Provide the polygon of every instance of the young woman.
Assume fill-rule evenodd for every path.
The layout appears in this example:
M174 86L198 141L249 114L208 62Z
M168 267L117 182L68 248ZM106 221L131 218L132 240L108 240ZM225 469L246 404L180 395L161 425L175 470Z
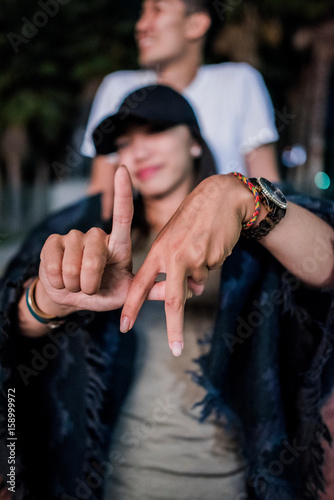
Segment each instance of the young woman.
M119 163L127 166L133 184L135 201L132 227L132 194L128 171L120 166L116 173L112 228L101 229L99 197L90 198L48 219L29 238L8 269L2 293L4 355L2 361L6 389L16 388L18 450L24 467L22 484L27 499L32 492L35 498L171 499L264 498L294 498L321 485L321 463L312 458L326 432L320 417L320 402L325 393L322 378L332 387L333 379L326 371L330 352L327 319L330 295L322 289L332 283L333 251L333 230L326 222L293 203L270 211L260 204L257 216L256 189L234 176L216 176L210 151L202 137L193 110L182 96L166 86L155 86L137 90L126 98L116 115L106 118L95 131L94 141L99 154L117 153ZM132 299L142 286L148 299L166 299L167 329L170 351L166 346L166 323L163 302L145 302L139 314L133 333L119 334L119 309L127 300L127 315L133 323L136 314ZM256 227L261 227L263 238L261 244L239 237L244 223L243 233L256 235ZM188 371L198 371L193 359L200 358L202 372L194 375L199 384L194 384ZM184 301L190 296L184 316L184 343L180 330ZM330 220L332 207L321 210L318 202L312 206ZM181 298L172 301L174 283L181 287ZM238 438L225 430L225 424L234 424ZM158 273L166 273L166 281L154 281ZM221 278L219 267L230 253ZM322 290L304 288L302 280ZM131 254L134 262L135 279L131 272ZM220 419L214 419L211 410L216 409ZM308 417L306 426L300 422L306 413ZM317 308L320 295L322 310ZM196 406L203 399L204 407Z

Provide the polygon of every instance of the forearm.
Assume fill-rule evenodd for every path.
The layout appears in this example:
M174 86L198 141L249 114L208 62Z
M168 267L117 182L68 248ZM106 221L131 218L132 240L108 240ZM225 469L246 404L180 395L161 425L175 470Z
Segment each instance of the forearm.
M334 229L319 217L307 210L289 201L285 216L270 232L259 241L285 268L307 284L318 287L334 286ZM236 205L243 206L244 217L243 222L249 220L254 201L250 189L243 190L244 197L236 196ZM267 211L262 202L260 211L255 227L267 216Z
M114 192L114 178L117 166L117 162L110 160L109 156L97 156L93 159L90 182L88 189L88 194L93 194L102 193L102 218L107 221L112 215Z
M274 183L278 183L281 180L277 161L276 152L276 146L273 142L259 147L250 152L246 154L245 159L246 164L249 177L258 177L262 176Z
M264 247L268 249L277 260L292 273L309 285L320 287L333 286L334 282L334 229L318 217L307 210L289 201L286 215L274 229L265 237L260 242Z

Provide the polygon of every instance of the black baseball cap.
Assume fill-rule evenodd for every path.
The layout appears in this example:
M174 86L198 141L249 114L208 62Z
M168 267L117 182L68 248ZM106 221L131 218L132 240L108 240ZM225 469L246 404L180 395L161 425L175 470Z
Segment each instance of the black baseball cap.
M97 155L107 155L116 152L116 139L126 130L127 124L131 124L134 119L153 124L162 130L170 128L177 125L187 125L194 137L202 147L202 154L199 160L200 164L200 170L205 170L206 174L203 178L216 172L215 163L211 152L202 136L198 122L193 109L185 97L170 87L163 85L153 85L140 88L129 94L124 100L116 113L105 118L95 129L92 136Z

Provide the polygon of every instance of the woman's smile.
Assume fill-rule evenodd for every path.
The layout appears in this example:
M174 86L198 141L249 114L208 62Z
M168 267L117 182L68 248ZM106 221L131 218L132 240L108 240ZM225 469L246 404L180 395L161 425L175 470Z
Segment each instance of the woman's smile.
M141 168L135 172L135 175L138 180L143 181L147 180L153 177L153 176L163 167L154 165L155 166L150 166L142 168Z

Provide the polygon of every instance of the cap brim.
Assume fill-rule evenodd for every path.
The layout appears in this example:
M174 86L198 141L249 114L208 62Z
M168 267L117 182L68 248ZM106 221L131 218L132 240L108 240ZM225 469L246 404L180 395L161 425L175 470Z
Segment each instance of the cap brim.
M97 155L107 155L116 152L117 148L116 144L116 140L125 130L130 120L136 119L153 125L162 130L167 129L179 124L179 123L169 121L165 121L162 119L152 121L148 117L137 112L126 113L122 112L119 112L106 118L96 127L92 135Z
M122 134L128 123L131 119L139 119L147 122L148 123L153 123L163 130L181 124L174 122L159 120L159 122L155 121L153 122L138 112L125 112L121 110L117 113L106 118L96 127L93 133L93 139L97 154L98 155L108 155L117 152L116 140L119 135ZM208 176L217 173L214 159L210 149L200 133L199 129L186 124L183 124L189 127L193 135L201 146L202 150L202 153L199 159L199 163L198 182L199 182Z
M104 119L95 129L92 135L93 140L95 147L97 155L107 155L116 151L116 146L115 139L118 137L121 125L121 124L125 122L121 120L121 113L117 113Z

